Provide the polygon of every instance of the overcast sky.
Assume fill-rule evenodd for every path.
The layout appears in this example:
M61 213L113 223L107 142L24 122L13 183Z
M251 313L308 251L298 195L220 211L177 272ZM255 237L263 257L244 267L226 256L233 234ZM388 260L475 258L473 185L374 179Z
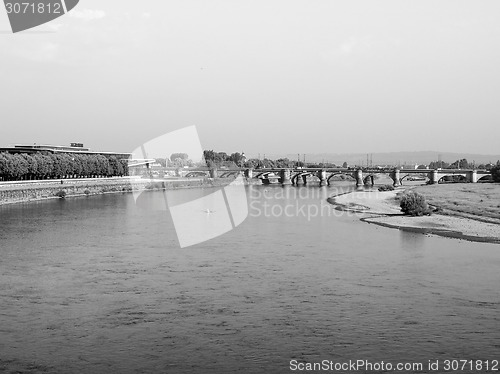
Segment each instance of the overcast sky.
M500 147L500 2L447 0L434 1L236 0L80 0L79 5L67 15L27 32L12 35L5 10L0 9L0 146L15 143L42 143L63 144L81 142L95 150L129 152L151 139L184 127L196 125L203 148L229 152L244 151L249 155L260 153L341 153L427 150L498 154Z

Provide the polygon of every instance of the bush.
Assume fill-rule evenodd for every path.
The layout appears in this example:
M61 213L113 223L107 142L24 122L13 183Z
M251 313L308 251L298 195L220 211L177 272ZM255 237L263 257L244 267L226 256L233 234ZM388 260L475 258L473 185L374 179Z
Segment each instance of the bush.
M378 191L382 192L387 191L393 191L394 189L395 188L391 185L385 185L380 187L379 186Z
M59 198L65 198L66 196L66 192L63 190L58 191L55 195L55 196L61 197Z
M400 204L401 210L404 214L414 216L430 215L431 211L428 205L425 200L425 197L422 195L412 191L404 194L401 199Z
M92 194L91 193L89 189L85 189L84 192L84 194L88 196L88 195Z
M495 182L500 182L500 166L496 166L491 169L492 177Z

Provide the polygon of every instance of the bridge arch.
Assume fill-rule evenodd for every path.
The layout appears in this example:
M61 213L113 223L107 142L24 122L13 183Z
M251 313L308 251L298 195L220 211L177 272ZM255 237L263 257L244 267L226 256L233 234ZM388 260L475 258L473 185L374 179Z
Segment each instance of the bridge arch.
M225 178L233 176L236 176L240 174L240 171L227 171L223 173L219 176L222 178Z
M406 179L407 181L408 179L409 178L411 174L407 174L405 175L399 179L399 182L402 186L402 182Z
M486 175L482 175L478 178L477 182L483 181L482 182L488 181L492 181L493 179L491 174L484 174Z
M438 184L444 182L443 180L450 177L453 179L452 182L463 183L464 183L468 182L466 173L449 173L445 174L438 174ZM453 180L458 178L455 178L456 177L460 177L457 179L460 179L457 181Z
M269 171L265 172L255 173L257 174L253 177L260 179L266 178L270 175L268 174L274 174L273 172Z
M199 177L203 176L205 177L207 176L207 172L199 171L194 171L186 174L185 177Z
M411 179L409 178L416 178L414 177L415 175L419 178L417 179L413 179L413 180L418 181L423 181L430 180L430 178L429 173L422 173L421 175L417 174L411 174L409 173L400 178L400 185L405 179L410 181ZM424 176L425 174L425 178Z
M292 185L297 185L298 179L298 178L306 176L305 177L312 175L314 174L311 172L297 172L291 179Z
M349 177L353 179L354 180L356 179L353 173L348 172L344 172L343 171L339 172L335 172L331 174L330 175L327 179L327 184L330 185L330 179L335 176L340 175L344 175Z

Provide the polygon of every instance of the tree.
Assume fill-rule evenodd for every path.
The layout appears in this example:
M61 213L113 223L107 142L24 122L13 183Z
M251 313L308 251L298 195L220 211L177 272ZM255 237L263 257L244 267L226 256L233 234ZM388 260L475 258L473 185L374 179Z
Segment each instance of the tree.
M452 169L466 169L470 167L471 167L468 162L467 159L463 158L465 159L458 160L453 163L449 166Z
M167 165L167 160L164 158L157 158L154 160L162 166L162 167L166 167ZM115 158L117 157L113 156L111 157L115 157Z
M54 163L52 157L48 154L41 154L41 160L42 158L41 165L42 165L41 170L39 166L39 170L40 176L43 179L49 178L51 176L53 168Z
M4 153L0 153L0 180L6 180L7 174L7 161L6 154Z
M450 167L451 166L447 163L442 161L432 161L429 165L429 169L440 169L438 168L446 169Z
M119 169L123 174L120 174L120 176L128 176L129 174L128 160L124 159L121 159L120 161L121 167L122 165L121 170Z
M237 165L239 166L241 165L243 160L244 160L244 156L241 154L237 152L232 154L228 157L228 161L232 161L233 162Z
M51 174L52 177L57 178L61 178L69 174L70 170L70 161L69 163L70 157L66 154L62 153L58 153L56 154L52 154L51 157L53 161L53 168Z
M500 182L500 165L497 161L497 165L495 166L491 169L492 177L495 182Z
M189 158L188 154L184 153L174 153L170 156L170 160L173 162L175 162L177 159L186 160Z
M267 159L262 160L259 166L265 168L275 168L275 162L272 160L265 158Z
M219 153L212 150L205 150L203 155L206 162L208 166L212 165L218 165L222 162L226 160L227 154L223 152Z
M4 180L13 180L14 164L13 159L13 155L12 155L8 153L3 153L1 154L0 155L0 177Z
M291 161L287 158L280 158L275 161L275 167L280 168L289 168L293 166L293 162Z
M250 159L246 161L245 160L244 166L245 168L249 168L254 169L258 166L259 162L259 160L257 159Z
M70 158L69 164L69 174L73 177L77 177L77 178L82 176L83 166L82 159L81 155L77 154L73 154Z
M110 171L110 175L115 176L119 176L123 175L123 167L121 163L119 161L116 156L110 156L108 162L109 160Z
M97 174L100 176L108 176L112 175L112 170L110 166L108 158L104 155L98 154L97 156L96 154L97 164Z
M405 215L415 216L430 215L431 211L428 206L423 195L420 194L413 191L404 194L401 199L400 204L401 210Z
M342 165L343 168L348 168L348 163L346 162L345 161Z
M29 169L29 165L27 161L23 156L22 154L14 154L13 157L13 162L12 175L16 180L25 179Z
M28 171L27 169L26 179L27 179L31 180L36 178L37 170L37 164L36 159L31 155L26 153L21 155L24 158L28 165Z
M219 152L218 154L222 162L223 161L227 161L229 156L228 156L226 152Z

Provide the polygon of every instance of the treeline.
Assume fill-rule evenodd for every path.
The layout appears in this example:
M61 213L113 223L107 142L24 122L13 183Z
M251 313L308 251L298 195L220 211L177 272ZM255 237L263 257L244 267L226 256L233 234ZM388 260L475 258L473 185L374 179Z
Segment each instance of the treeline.
M53 153L42 152L31 154L20 154L0 153L0 180L5 181L50 179L79 178L123 176L128 176L128 164L127 160L118 159L116 156L108 156L97 154Z
M212 150L204 150L204 158L208 167L219 167L223 166L230 167L242 167L255 169L268 168L283 168L306 167L313 168L336 167L336 165L332 163L305 163L301 161L290 160L287 158L281 158L274 160L266 158L262 159L247 159L244 155L237 152L230 155L224 152L216 152ZM346 168L348 166L344 163Z
M481 164L477 165L473 162L469 162L466 158L459 160L457 160L451 164L443 161L434 161L429 164L429 169L436 169L440 168L445 169L471 169L490 170L496 166L496 167L500 166L500 159L495 165L491 163L485 164Z
M295 168L299 167L310 168L333 168L338 167L336 164L328 162L312 163L305 163L301 161L290 160L287 158L280 158L275 160L267 159L268 158L260 160L261 159L251 159L245 162L245 167L256 169L267 168L275 168L279 169L284 168Z
M234 154L229 155L225 152L216 152L212 150L204 150L203 156L207 164L207 166L211 167L230 166L234 166L243 167L246 160L244 155L237 152L233 153Z
M497 162L497 165L491 169L492 177L495 182L500 182L500 162Z

